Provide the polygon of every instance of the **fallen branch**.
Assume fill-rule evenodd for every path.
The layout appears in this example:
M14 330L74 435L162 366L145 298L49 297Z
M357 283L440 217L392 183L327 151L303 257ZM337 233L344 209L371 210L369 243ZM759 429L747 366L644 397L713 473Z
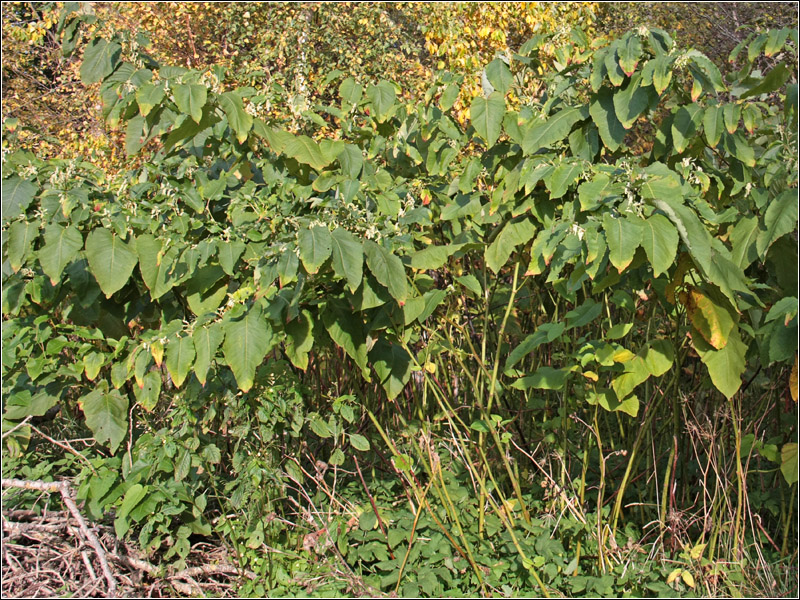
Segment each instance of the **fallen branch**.
M51 443L69 452L87 464L94 475L98 475L94 467L88 459L77 451L68 443L59 441L49 436L33 425L30 425L30 428L42 437Z
M100 563L103 574L108 584L107 589L109 598L115 596L117 584L109 567L105 551L97 538L89 528L73 499L73 491L68 481L52 482L47 482L36 480L2 479L2 487L7 487L36 490L48 492L59 492L65 505L77 522L80 531L94 550Z
M26 425L31 418L31 416L27 416L23 421L17 424L6 432L2 433L2 439L4 439L11 434Z

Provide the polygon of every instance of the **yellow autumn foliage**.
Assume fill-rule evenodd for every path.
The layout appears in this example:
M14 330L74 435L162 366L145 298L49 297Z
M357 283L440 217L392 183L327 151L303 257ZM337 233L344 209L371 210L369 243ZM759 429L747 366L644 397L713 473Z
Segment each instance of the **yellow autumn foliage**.
M287 128L300 127L299 114L319 103L335 101L339 78L350 75L365 83L385 79L400 82L406 100L423 97L436 70L447 70L463 77L463 90L455 108L457 120L467 123L470 101L481 93L481 71L497 55L509 56L536 33L557 33L552 43L542 49L547 56L575 25L592 33L596 3L355 3L248 3L188 2L158 3L123 2L87 4L81 9L93 11L99 19L86 33L114 37L123 45L123 56L130 57L142 49L158 63L203 70L223 68L227 73L221 87L253 86L257 93L276 99L260 105L258 116L282 122ZM63 3L44 4L13 2L3 4L3 117L18 119L14 143L45 157L80 156L111 171L125 158L123 133L108 131L101 118L96 86L87 89L80 81L79 70L83 50L81 42L70 59L61 56L57 25ZM520 101L511 94L508 99L512 107Z

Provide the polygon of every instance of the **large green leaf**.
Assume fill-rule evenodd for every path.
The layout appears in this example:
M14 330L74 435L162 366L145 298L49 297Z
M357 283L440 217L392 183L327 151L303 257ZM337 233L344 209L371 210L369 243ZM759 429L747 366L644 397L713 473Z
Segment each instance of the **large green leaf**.
M349 310L337 305L330 304L322 314L323 323L332 340L350 356L362 370L362 376L369 382L369 370L367 366L367 352L366 337L360 317Z
M125 148L127 156L132 156L138 153L143 146L146 140L145 123L145 117L138 115L128 121L126 128L125 143Z
M765 76L740 95L741 100L742 99L772 92L782 87L790 77L792 71L786 67L786 64L782 62L775 67Z
M750 284L742 269L735 265L730 258L730 253L720 240L713 238L710 264L705 273L706 278L717 286L728 299L733 307L737 306L736 292L743 292L758 302L757 296L751 296Z
M760 233L758 218L754 216L740 218L739 220L730 232L729 238L732 246L732 260L735 265L741 269L745 269L758 258L757 245L757 240Z
M648 174L647 179L642 188L642 195L654 206L663 212L675 225L682 240L687 247L696 264L707 274L711 269L713 239L696 214L683 204L680 181L677 175L665 165L660 163L655 163L647 168Z
M285 154L303 164L309 165L315 169L320 170L327 166L333 159L329 160L325 157L320 148L319 144L309 137L304 135L294 136L287 141L283 149Z
M703 120L703 108L697 104L690 104L679 108L675 114L672 123L671 129L673 144L675 149L678 153L682 153L695 138L695 134L698 126Z
M439 246L430 246L411 255L411 266L416 269L425 270L435 270L441 268L447 261L450 256L465 246L465 244L448 244Z
M99 352L90 352L84 356L83 358L84 372L87 378L92 381L96 378L106 359L106 355Z
M327 228L320 225L316 225L307 229L301 229L298 233L298 244L300 253L300 257L306 270L311 274L316 273L321 265L331 256L332 246L332 237L330 232Z
M567 330L587 325L599 317L603 309L603 304L595 301L591 299L587 299L582 305L568 312L564 316L567 322Z
M488 98L476 97L472 102L470 109L470 117L472 125L477 133L486 141L488 147L492 147L497 140L501 132L503 119L506 110L506 106L503 94L499 92L493 92Z
M166 367L176 387L180 387L193 366L196 354L195 347L191 336L184 336L177 339L171 340L167 347Z
M113 42L109 42L101 38L96 38L87 45L84 54L83 61L80 68L81 79L83 83L88 85L99 82L111 74L119 63L122 48L120 44Z
M558 166L547 174L544 179L545 184L550 194L550 199L554 200L562 197L573 183L578 179L583 172L584 166L582 162L562 161Z
M458 98L460 91L460 86L452 82L442 93L439 102L439 106L442 111L446 112L454 105Z
M436 289L427 291L422 297L413 298L406 306L419 298L422 302L422 309L418 312L413 310L413 317L409 314L405 314L406 324L410 324L415 320L421 323L428 319L441 302L446 298L447 294L446 290Z
M83 239L79 231L73 226L64 227L54 224L47 227L44 235L45 245L38 252L39 261L45 274L50 278L52 285L56 285L61 279L61 275L65 266L76 258L83 244Z
M241 98L236 92L227 92L220 95L218 99L220 105L228 117L228 124L235 133L237 138L240 143L244 143L248 136L249 132L253 125L253 119L251 115L245 111Z
M392 296L402 305L406 300L408 293L405 269L401 260L390 251L368 239L364 244L364 251L368 267L379 283L387 288Z
M496 90L503 94L508 91L513 83L513 76L506 62L500 58L496 58L487 65L485 69L485 74L487 79Z
M411 358L407 351L399 345L391 343L381 338L369 353L370 360L387 395L391 399L395 398L402 390L410 378L411 374Z
M9 263L13 271L16 272L20 269L33 248L33 241L38 235L38 225L24 221L15 221L10 226L8 232L8 257Z
M9 220L15 218L27 209L33 199L38 192L37 186L26 180L15 175L2 181L2 215L4 219Z
M534 333L526 337L509 355L505 365L505 369L509 370L523 358L540 346L545 343L550 343L558 339L565 330L565 323L560 321L553 323L545 323L538 327Z
M614 217L607 211L603 216L603 225L609 250L609 260L621 274L632 262L635 252L642 240L643 235L642 218L627 216Z
M668 372L674 361L674 350L672 344L667 340L659 339L651 342L636 355L625 363L625 371L614 379L611 386L619 399L624 399L632 392L634 388L644 382L651 376L659 377Z
M742 376L746 367L745 357L747 350L747 345L742 342L738 328L734 328L729 334L727 344L721 349L715 349L705 341L701 335L694 335L692 339L693 346L697 351L702 361L707 366L713 385L729 399L739 390L742 382Z
M662 55L654 58L653 84L656 91L659 95L663 93L671 81L673 72L672 67L672 63L673 59L666 55Z
M608 77L612 84L616 87L621 86L625 79L625 73L622 69L619 63L619 55L620 49L624 44L625 40L619 40L612 43L608 51L605 55L604 61Z
M222 341L224 335L221 323L212 323L195 329L192 335L192 339L196 354L194 365L194 372L201 384L205 386L208 370Z
M791 485L798 481L798 444L793 442L782 445L781 451L781 464L780 468L786 482Z
M320 151L325 161L329 164L335 161L344 151L347 145L343 140L333 140L324 138L320 140L319 145Z
M148 486L144 486L138 483L136 483L129 487L125 493L122 503L114 515L117 520L126 520L126 518L129 514L148 494ZM122 532L121 538L124 534Z
M597 92L600 88L607 74L607 67L605 63L605 60L609 52L609 47L604 48L599 48L594 54L592 61L592 69L589 77L589 81L592 91Z
M748 167L753 168L756 164L755 153L753 147L748 143L747 139L742 131L738 131L732 135L727 133L723 134L722 140L725 150Z
M633 417L637 417L640 406L639 398L635 395L630 395L620 401L614 391L606 388L601 388L591 391L586 394L587 403L591 405L598 405L610 412L623 412Z
M536 227L528 217L521 220L507 223L491 245L486 248L485 253L486 264L494 273L498 273L508 260L515 248L526 243L532 239L536 232Z
M561 110L543 121L534 123L525 133L522 144L523 153L527 155L532 154L543 148L547 148L567 137L574 124L581 120L581 111L575 107Z
M152 411L157 405L160 395L162 386L161 371L149 371L141 377L141 382L137 385L133 387L135 397L137 402L147 411Z
M613 94L610 88L604 87L598 93L593 95L589 107L590 115L592 119L597 127L604 145L613 152L617 150L625 139L626 131L622 124L617 117L614 105Z
M243 317L222 323L225 337L223 344L223 352L226 362L233 372L238 386L244 392L249 391L253 385L256 368L260 365L268 352L275 342L269 322L258 305L254 305Z
M785 363L790 361L797 356L798 346L798 322L795 317L786 324L782 321L777 321L771 324L767 330L766 336L769 341L768 353L769 363L778 362Z
M146 117L152 110L156 106L162 101L165 95L165 89L163 83L146 83L137 90L135 95L141 116ZM199 122L199 116L196 120ZM202 110L200 114L202 117Z
M719 68L707 57L703 54L695 50L690 50L684 55L690 58L690 65L699 70L702 75L711 85L714 92L723 92L726 88Z
M277 268L281 286L285 286L292 282L297 280L297 274L299 266L299 258L292 247L287 247L281 254L278 261Z
M677 252L677 246L679 237L676 229L667 218L659 214L655 214L642 221L642 246L650 262L655 277L666 271L674 262Z
M512 384L512 388L524 390L531 388L549 390L560 390L564 388L571 372L569 369L558 369L547 366L538 368L532 375L518 379Z
M632 76L638 64L642 51L642 46L637 34L632 34L627 37L624 44L620 44L618 51L620 66L628 77Z
M772 29L768 32L767 39L764 48L764 52L767 57L770 57L780 51L785 43L787 38L791 32L791 29L787 28L780 29Z
M337 157L344 173L353 180L357 179L363 167L364 159L361 149L357 146L353 144L345 144L341 151Z
M59 395L51 393L48 386L32 396L30 390L25 390L12 394L4 399L4 403L5 409L3 415L4 420L21 420L27 417L36 417L45 415L48 411L60 401Z
M203 107L205 106L207 98L207 90L206 86L199 84L177 84L173 88L175 102L178 108L182 113L190 115L196 123L200 123L203 113ZM221 105L226 112L228 112L220 98Z
M267 141L271 149L277 154L282 154L287 143L291 141L294 137L291 133L277 128L268 127L264 121L258 118L254 118L253 130L256 135Z
M145 234L137 238L135 245L139 260L139 267L143 280L150 291L151 298L155 300L159 298L173 287L184 273L187 266L179 263L179 249L173 245L166 252L162 252L162 244L151 235Z
M664 339L657 339L648 343L644 352L640 352L648 371L652 376L659 377L668 372L674 361L674 348L670 340Z
M207 106L203 112L203 116L199 124L194 122L192 118L185 118L179 126L171 129L164 143L164 151L168 153L172 151L176 146L179 148L186 146L192 147L200 141L204 141L204 136L203 132L220 121L220 117ZM165 116L169 114L169 111L164 111Z
M361 283L363 271L363 251L362 244L348 231L339 227L334 230L331 235L331 253L334 270L338 276L346 278L348 286L351 291L355 291Z
M681 185L681 181L679 175L663 163L657 162L647 167L644 174L642 188L642 193L645 198L659 198L680 196L682 200Z
M361 85L355 81L351 76L342 81L338 89L340 98L347 104L352 107L357 106L361 99L363 90Z
M138 260L138 256L129 246L116 235L105 229L94 229L86 239L86 254L91 272L94 276L104 294L109 298L126 284Z
M353 307L359 311L365 311L388 303L393 299L386 288L377 282L374 276L368 270L362 279L362 283L350 299Z
M239 240L231 241L219 241L217 244L219 261L220 265L227 275L233 276L236 272L235 268L238 261L245 249L245 243Z
M771 245L781 237L795 229L798 218L798 190L795 188L786 190L769 203L764 219L766 230L759 234L757 240L757 252L763 258Z
M382 123L392 114L394 106L396 102L396 91L393 85L386 81L382 81L375 85L370 85L367 89L367 95L374 109L377 120Z
M228 282L224 277L225 273L219 265L205 265L195 271L186 285L185 296L191 310L195 315L199 316L216 311L227 294Z
M742 108L740 104L732 103L728 103L721 106L725 128L729 134L734 134L738 129Z
M313 346L314 341L313 332L313 323L309 311L302 311L298 318L292 320L285 325L285 330L286 334L285 345L286 354L289 358L294 366L305 371L308 365L308 354Z
M710 106L706 108L703 118L703 126L707 141L709 146L715 147L719 144L724 128L724 113L722 107L718 106Z
M128 399L116 390L108 390L108 385L106 381L101 381L93 391L83 396L79 401L79 405L83 412L86 419L86 423L92 432L96 440L101 443L108 442L110 451L114 453L124 439L128 429Z
M612 382L612 387L618 399L623 399L629 395L636 387L648 379L651 374L644 360L641 356L636 356L625 364L625 370L622 374L617 376Z
M613 102L616 116L625 129L630 129L636 121L637 118L647 109L650 99L650 91L649 87L643 87L641 80L641 75L637 74L629 80L625 87L614 94Z
M585 181L578 186L578 196L582 211L594 211L605 200L609 198L619 197L624 191L624 186L617 182L612 181L609 175L601 172L602 173L595 173L591 181Z

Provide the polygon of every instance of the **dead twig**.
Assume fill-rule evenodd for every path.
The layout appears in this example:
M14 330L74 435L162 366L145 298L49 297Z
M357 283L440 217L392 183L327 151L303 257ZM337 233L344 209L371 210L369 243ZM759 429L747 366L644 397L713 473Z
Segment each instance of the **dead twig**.
M78 452L67 442L61 442L49 436L33 425L30 425L30 428L49 442L71 453L86 463L94 475L97 475L97 472L93 466L86 457Z
M92 533L74 501L72 489L68 481L52 482L47 482L36 480L2 479L2 488L7 487L36 490L50 492L59 492L65 505L77 522L80 531L94 550L100 563L103 574L107 582L107 592L109 597L115 596L117 584L108 564L105 551L96 536Z
M28 415L24 420L2 434L2 439L4 439L11 434L22 427L25 426L32 417Z

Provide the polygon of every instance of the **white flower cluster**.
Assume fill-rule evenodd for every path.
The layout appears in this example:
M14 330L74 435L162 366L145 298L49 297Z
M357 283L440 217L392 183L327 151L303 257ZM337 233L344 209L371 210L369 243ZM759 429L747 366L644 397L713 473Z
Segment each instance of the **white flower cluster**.
M686 53L680 53L677 57L675 61L674 66L675 70L683 69L687 66L690 59L689 55Z
M684 177L690 184L705 188L707 184L707 177L704 173L703 168L697 165L694 158L686 157L680 162L684 170Z
M75 173L75 166L73 163L69 163L66 168L56 167L49 179L50 184L55 188L60 188L66 184L67 182L72 180Z
M244 105L245 112L247 112L250 116L255 117L259 117L260 115L259 107L257 107L254 103L249 102Z
M25 179L35 178L39 170L33 164L29 164L19 169L18 174L21 177ZM4 151L4 157L5 155L5 149Z
M200 78L200 82L211 88L212 91L216 94L220 94L224 91L222 87L220 79L216 75L210 71L205 71Z

